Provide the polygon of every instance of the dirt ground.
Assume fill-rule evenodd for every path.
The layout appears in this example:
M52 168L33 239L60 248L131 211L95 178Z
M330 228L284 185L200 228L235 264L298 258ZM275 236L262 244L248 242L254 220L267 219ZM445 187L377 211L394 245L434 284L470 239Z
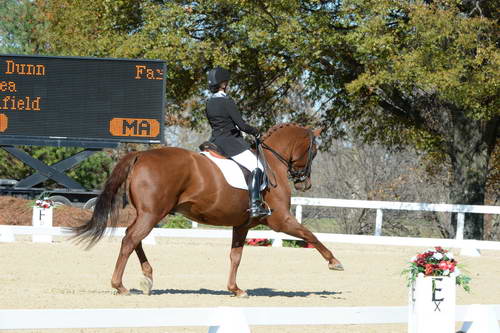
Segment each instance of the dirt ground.
M146 296L139 291L139 282L142 276L137 256L130 257L123 283L134 292L131 296L116 296L109 285L120 243L120 238L106 238L90 251L86 251L62 238L56 238L54 244L35 244L26 236L17 236L17 243L0 243L0 309L60 309L95 308L215 307L219 306L252 307L278 306L283 307L326 306L407 306L407 291L404 279L400 274L409 259L421 249L412 247L374 246L339 244L326 244L345 265L345 272L328 271L327 265L315 249L291 248L245 247L238 277L239 286L249 293L249 299L231 298L225 288L229 265L230 239L173 239L157 238L157 245L143 245L154 270L154 283L152 295ZM459 289L457 293L457 304L500 304L498 252L484 250L480 258L461 257L453 250L460 262L466 265L472 278L470 295ZM406 325L345 325L341 326L252 326L252 333L300 333L340 332L369 333L406 332ZM77 329L22 331L27 332L67 332L140 333L144 332L167 333L207 333L208 327L166 327L162 328L126 329Z
M231 298L225 287L229 266L230 240L200 239L173 239L157 238L157 245L143 245L154 270L154 283L152 295L147 296L138 290L142 275L137 257L132 255L125 272L124 285L132 290L132 296L116 296L110 286L110 280L120 245L120 238L106 238L90 251L86 251L65 239L56 237L53 244L32 244L29 236L18 236L16 243L0 243L0 309L56 309L101 308L209 307L228 306L240 307L369 306L406 306L408 301L406 283L400 273L410 258L423 249L412 247L374 246L339 244L326 244L343 263L346 269L343 273L328 271L327 265L314 249L293 248L245 247L237 283L249 293L249 299ZM457 304L500 304L498 252L484 250L480 258L456 257L470 271L472 292L468 294L459 288L457 295ZM406 332L406 325L344 325L340 326L253 326L252 333L303 333L338 332L369 333ZM0 196L0 224L31 225L32 201ZM199 327L167 327L163 328L105 329L79 329L20 331L42 333L53 332L146 333L206 333L208 329ZM60 207L54 210L54 226L74 226L91 217L91 212L73 207ZM136 215L132 208L122 211L120 225L125 225Z

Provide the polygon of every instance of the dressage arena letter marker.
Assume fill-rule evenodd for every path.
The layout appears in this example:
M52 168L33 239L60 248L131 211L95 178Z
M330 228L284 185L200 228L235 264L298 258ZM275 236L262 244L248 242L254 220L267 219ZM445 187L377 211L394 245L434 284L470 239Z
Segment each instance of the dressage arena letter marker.
M149 137L155 137L159 135L160 131L160 126L159 122L155 119L144 119L122 118L113 118L110 122L109 129L110 133L114 136Z
M53 211L53 207L45 208L37 207L33 207L33 211L32 224L35 227L43 227L48 228L52 227ZM32 234L32 242L41 242L52 243L52 235L42 235Z
M408 333L426 333L430 332L451 333L455 333L456 283L456 276L446 277L418 276L416 280L412 285L409 292L409 306Z
M8 127L8 117L4 114L0 114L0 132L4 132Z

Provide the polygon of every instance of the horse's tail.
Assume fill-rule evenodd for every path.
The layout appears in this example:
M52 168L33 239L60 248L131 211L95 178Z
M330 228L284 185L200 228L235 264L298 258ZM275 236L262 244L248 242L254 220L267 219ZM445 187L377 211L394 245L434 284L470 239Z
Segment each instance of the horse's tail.
M71 229L74 234L74 238L79 242L87 242L87 250L95 245L103 236L106 229L108 217L110 218L110 226L115 228L118 223L119 215L119 210L121 202L118 192L125 182L132 167L135 163L138 157L138 151L127 155L118 162L105 184L104 189L98 197L91 219L82 225Z

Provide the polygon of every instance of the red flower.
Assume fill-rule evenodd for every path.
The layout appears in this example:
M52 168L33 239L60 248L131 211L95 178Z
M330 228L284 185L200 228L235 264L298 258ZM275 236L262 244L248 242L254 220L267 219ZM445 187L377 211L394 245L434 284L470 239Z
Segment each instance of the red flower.
M264 238L250 238L252 239L247 239L246 242L247 245L258 246L269 246L272 244L268 239Z
M433 265L431 264L426 264L425 267L425 273L423 274L427 275L431 275L432 274L434 269L433 270Z
M445 253L449 252L448 251L443 249L442 247L438 246L434 248L436 249L436 251L444 254Z
M443 270L447 270L449 269L449 265L448 262L444 261L441 261L438 266L439 268L439 269Z

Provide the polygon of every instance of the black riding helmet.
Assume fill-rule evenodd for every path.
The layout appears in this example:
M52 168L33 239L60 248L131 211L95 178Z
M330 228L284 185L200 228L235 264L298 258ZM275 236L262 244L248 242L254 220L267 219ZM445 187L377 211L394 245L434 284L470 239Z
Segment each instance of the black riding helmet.
M208 76L208 84L211 91L218 90L220 84L225 81L229 81L230 79L230 72L226 69L221 67L217 67L209 71Z

